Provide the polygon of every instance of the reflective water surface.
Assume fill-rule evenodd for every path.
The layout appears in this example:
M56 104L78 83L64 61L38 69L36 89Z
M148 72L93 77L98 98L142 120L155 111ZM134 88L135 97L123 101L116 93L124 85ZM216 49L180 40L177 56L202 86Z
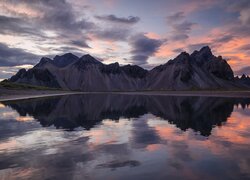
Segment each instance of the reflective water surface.
M90 95L76 95L27 100L4 102L0 103L0 179L151 179L250 179L250 111L248 107L250 99L234 98L186 97L121 95L94 94Z

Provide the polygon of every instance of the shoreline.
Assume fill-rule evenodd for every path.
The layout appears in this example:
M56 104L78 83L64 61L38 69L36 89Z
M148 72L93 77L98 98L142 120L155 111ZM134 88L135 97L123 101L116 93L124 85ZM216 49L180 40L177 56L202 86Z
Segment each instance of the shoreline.
M220 97L231 97L238 98L236 97L245 98L250 98L250 91L121 91L99 92L90 92L68 91L55 91L45 90L47 91L39 90L15 90L1 89L0 92L0 102L3 101L8 101L21 100L28 99L41 98L57 96L71 95L84 94L111 94L132 95L144 95L165 96L193 96Z
M244 98L250 98L250 91L145 91L141 92L140 91L136 92L119 92L118 94L137 95L148 95L167 96L188 96L193 97L197 96L210 97L230 97L235 98L239 97Z
M60 93L48 93L46 94L44 93L32 95L8 95L5 97L1 97L0 95L0 102L8 101L23 100L30 99L43 98L48 97L59 96L70 95L79 94L83 94L80 92L64 92Z

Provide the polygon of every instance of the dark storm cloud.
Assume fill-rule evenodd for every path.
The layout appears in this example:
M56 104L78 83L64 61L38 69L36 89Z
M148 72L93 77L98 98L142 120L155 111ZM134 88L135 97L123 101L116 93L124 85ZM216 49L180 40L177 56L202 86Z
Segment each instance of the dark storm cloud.
M107 21L116 23L129 24L134 24L138 22L139 22L140 18L135 16L123 17L118 17L112 14L111 15L97 16L95 16L97 19Z
M29 53L21 49L17 48L11 48L6 45L7 44L0 43L0 58L1 66L11 66L27 64L35 64L39 59L40 58L36 55L31 53Z
M162 44L166 42L166 40L164 40L152 39L147 37L143 34L139 34L132 36L130 39L130 43L132 47L131 53L133 54L132 59L134 61L138 64L139 61L139 64L145 64L147 60L149 57L154 55L159 49Z

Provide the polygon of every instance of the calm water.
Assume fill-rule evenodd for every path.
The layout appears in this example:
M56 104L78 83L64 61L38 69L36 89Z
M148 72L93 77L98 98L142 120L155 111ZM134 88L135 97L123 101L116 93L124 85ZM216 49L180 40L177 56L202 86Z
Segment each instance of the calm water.
M108 179L221 179L250 179L250 110L248 106L250 99L232 98L188 97L148 96L116 95L72 95L50 98L0 103L0 179Z

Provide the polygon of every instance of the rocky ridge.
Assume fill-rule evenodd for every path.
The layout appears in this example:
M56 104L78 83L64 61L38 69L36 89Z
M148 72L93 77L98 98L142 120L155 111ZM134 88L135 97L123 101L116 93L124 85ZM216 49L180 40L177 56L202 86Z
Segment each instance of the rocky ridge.
M31 69L28 70L22 69L8 80L12 82L52 87L61 88L67 90L94 91L127 91L150 90L197 90L220 89L245 89L250 87L250 84L246 77L240 78L234 78L234 74L229 64L220 56L217 57L212 54L211 50L207 45L198 51L195 51L191 54L183 52L175 58L162 65L156 67L149 71L137 65L129 65L121 66L119 63L105 64L88 54L81 57L80 58L70 53L65 54L61 56L56 56L52 59L44 57L40 60L40 62Z

